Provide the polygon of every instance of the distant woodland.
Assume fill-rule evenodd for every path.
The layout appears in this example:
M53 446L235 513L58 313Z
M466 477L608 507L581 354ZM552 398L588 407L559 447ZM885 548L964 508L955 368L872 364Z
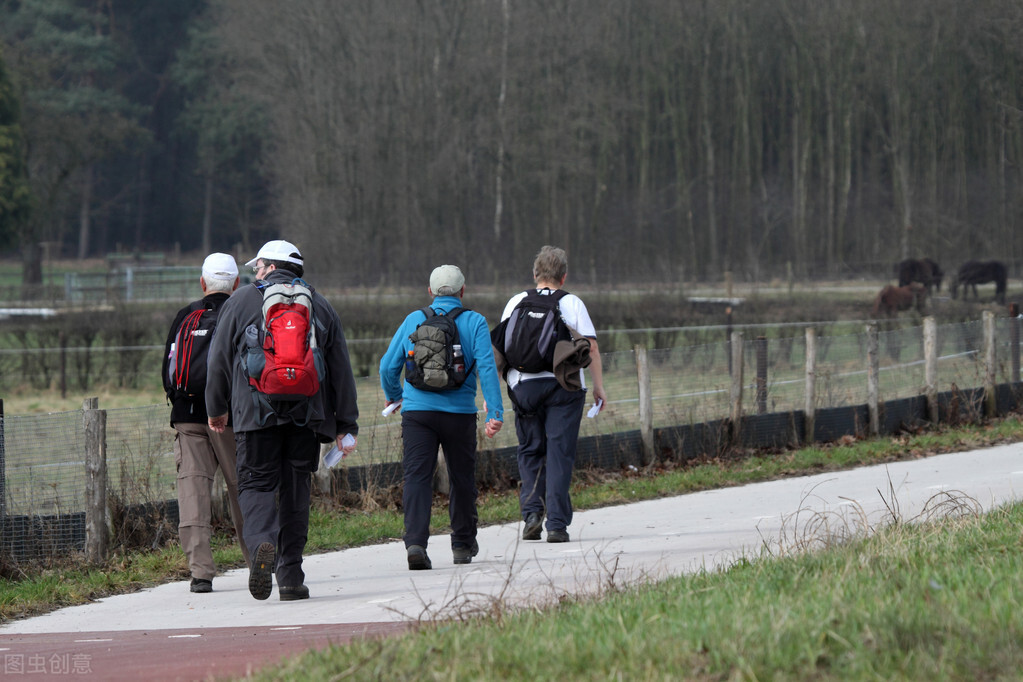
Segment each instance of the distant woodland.
M1018 277L1023 252L1023 2L1014 0L201 0L0 0L0 253L21 258L30 282L43 254L86 259L115 251L201 254L216 249L251 255L265 239L282 237L296 242L307 255L310 273L344 285L423 284L434 264L457 262L475 282L528 281L532 256L546 242L567 248L572 279L582 282L672 282L721 279L728 270L738 280L888 275L901 258L934 258L950 271L967 258L1003 260Z

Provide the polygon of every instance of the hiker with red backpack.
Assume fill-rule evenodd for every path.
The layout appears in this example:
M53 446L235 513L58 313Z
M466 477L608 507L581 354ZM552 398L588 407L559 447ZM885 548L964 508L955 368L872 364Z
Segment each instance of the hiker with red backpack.
M438 448L442 448L450 483L449 512L453 564L469 564L478 552L476 466L478 409L476 403L477 377L482 388L486 412L484 435L493 439L504 423L499 379L493 355L487 322L483 315L461 306L466 283L459 267L445 264L432 270L428 292L432 299L431 305L410 313L398 328L380 362L379 372L387 408L398 403L402 411L404 542L410 571L433 568L427 550L433 495L433 478L438 462Z
M187 559L191 576L190 591L194 593L210 593L216 569L211 549L212 486L218 467L222 472L227 490L232 520L245 561L250 562L250 554L243 535L243 519L238 500L235 442L230 423L220 433L209 428L205 396L208 349L218 320L220 308L239 284L237 263L231 255L214 252L205 258L199 283L205 297L180 309L172 323L166 343L162 371L163 384L171 409L171 425L175 431L174 450L177 474L177 493L179 517L179 541Z
M239 496L247 545L256 549L247 582L251 596L261 600L269 598L276 578L280 600L289 601L309 598L302 565L309 524L312 476L319 464L321 443L335 443L342 454L350 454L357 447L358 415L356 388L341 320L332 305L304 280L304 259L295 245L282 239L265 243L247 266L252 267L257 281L238 289L223 306L210 352L206 396L210 427L215 431L224 431L230 414L236 438Z

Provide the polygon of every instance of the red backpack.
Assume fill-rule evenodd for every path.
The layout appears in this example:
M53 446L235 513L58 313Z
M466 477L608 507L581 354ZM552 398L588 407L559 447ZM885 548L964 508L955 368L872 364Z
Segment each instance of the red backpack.
M212 306L198 309L188 314L181 323L172 344L167 368L169 381L176 397L193 398L204 394L207 376L206 367L208 350L218 318L219 306Z
M323 356L317 344L312 293L306 282L298 277L288 283L257 282L256 287L262 289L263 299L261 319L259 329L252 325L246 330L247 346L246 365L254 399L275 414L281 414L280 407L286 407L285 413L301 426L307 424L311 408L309 398L317 394L324 375ZM304 420L295 417L295 407L307 406ZM268 417L268 413L259 421L262 425Z

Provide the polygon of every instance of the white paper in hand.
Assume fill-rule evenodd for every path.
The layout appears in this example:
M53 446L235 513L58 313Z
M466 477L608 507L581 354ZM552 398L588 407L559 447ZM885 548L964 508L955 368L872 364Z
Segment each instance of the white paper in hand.
M590 409L587 413L587 418L595 418L599 414L601 407L603 403L602 399L598 399L594 405Z
M382 412L382 416L386 417L393 413L397 409L401 406L402 402L401 400L389 404Z
M324 457L324 462L327 467L334 467L343 457L343 452L337 448L336 443L326 454Z
M336 443L327 453L324 457L324 462L328 467L332 467L341 461L345 455L343 451L338 449ZM355 441L354 437L350 434L346 434L342 439L342 446L347 447L353 445Z

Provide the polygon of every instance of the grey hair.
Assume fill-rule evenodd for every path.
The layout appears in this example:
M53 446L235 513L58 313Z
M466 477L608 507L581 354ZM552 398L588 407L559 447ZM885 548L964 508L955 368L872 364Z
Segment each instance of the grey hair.
M567 273L567 256L565 251L558 247L546 245L541 248L534 261L533 268L534 282L560 282Z
M209 278L203 277L206 285L206 293L230 293L233 291L236 278L230 279L230 280L215 278Z

